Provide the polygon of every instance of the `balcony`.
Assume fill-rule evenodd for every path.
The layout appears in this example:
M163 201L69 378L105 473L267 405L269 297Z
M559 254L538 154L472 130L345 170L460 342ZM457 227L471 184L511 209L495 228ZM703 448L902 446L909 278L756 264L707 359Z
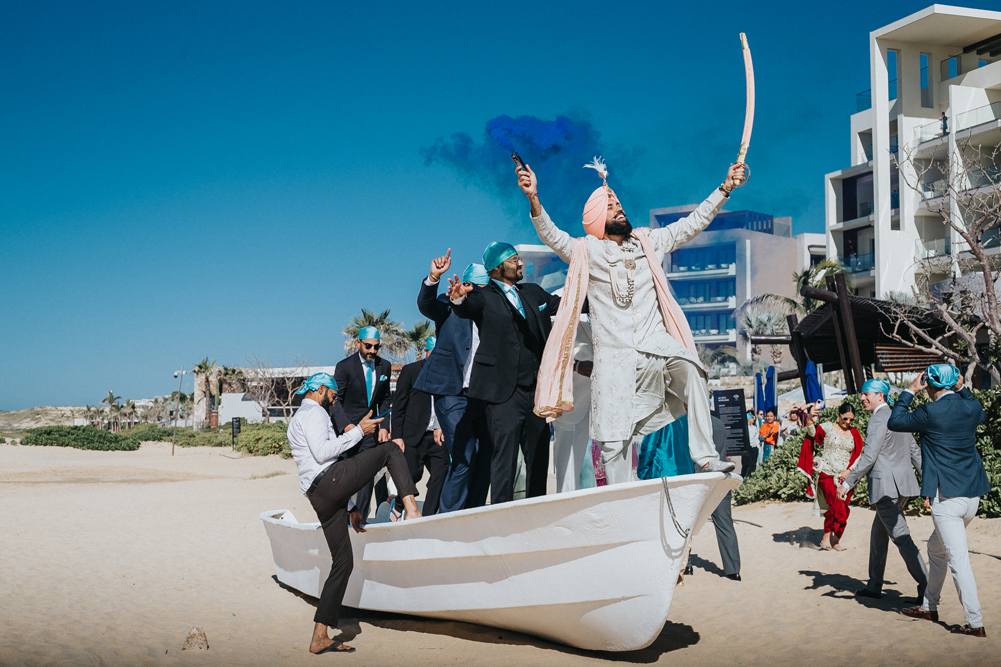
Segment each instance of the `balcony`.
M704 344L725 343L736 343L737 337L735 328L722 330L712 329L694 330L692 331L694 342Z
M947 129L952 124L952 131L956 132L999 120L1001 116L1001 102L996 102L969 111L958 114L952 119L947 119ZM914 139L917 144L924 143L947 135L949 130L943 131L941 120L937 120L917 127L914 131Z
M839 255L838 259L850 273L858 273L874 269L874 253L860 255L854 255L847 258Z
M915 240L915 259L920 260L926 260L951 255L952 248L951 239L947 238L921 242L920 240Z
M671 280L690 280L736 276L736 263L729 264L711 264L690 266L674 265L670 266L670 272L667 273L667 278Z
M735 296L723 297L725 296L718 296L706 298L702 297L684 297L678 296L677 301L683 311L687 312L694 311L720 311L735 310L736 306L736 300Z

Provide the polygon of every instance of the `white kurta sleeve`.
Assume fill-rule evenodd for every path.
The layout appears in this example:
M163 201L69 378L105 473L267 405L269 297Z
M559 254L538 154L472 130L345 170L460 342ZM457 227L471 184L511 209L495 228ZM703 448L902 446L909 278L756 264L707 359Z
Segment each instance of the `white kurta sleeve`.
M705 229L719 212L727 199L718 188L689 215L665 227L651 230L649 237L659 258L683 245L692 239Z
M558 255L564 261L569 263L572 255L574 238L556 226L549 217L547 213L543 207L540 215L530 217L541 241Z

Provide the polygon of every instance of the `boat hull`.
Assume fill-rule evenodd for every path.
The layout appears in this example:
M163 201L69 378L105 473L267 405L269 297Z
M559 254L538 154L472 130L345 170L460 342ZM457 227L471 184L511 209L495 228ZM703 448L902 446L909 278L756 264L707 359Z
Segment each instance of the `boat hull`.
M673 520L662 480L643 481L541 497L392 524L370 524L366 533L351 534L355 563L343 603L358 608L470 622L518 631L576 647L593 650L624 651L647 647L661 632L669 611L688 540L701 527L724 496L741 482L740 476L704 473L668 478ZM331 566L329 551L318 525L281 520L284 510L261 513L271 542L279 581L317 598Z

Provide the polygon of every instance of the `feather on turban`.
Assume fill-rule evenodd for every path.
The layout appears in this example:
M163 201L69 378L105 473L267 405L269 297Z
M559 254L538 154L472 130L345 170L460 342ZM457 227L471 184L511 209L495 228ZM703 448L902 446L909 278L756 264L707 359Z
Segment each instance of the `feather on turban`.
M599 239L604 239L609 196L615 194L607 184L608 169L601 157L595 157L593 161L583 167L595 169L603 179L603 185L596 189L590 196L585 205L583 213L583 225L586 233Z

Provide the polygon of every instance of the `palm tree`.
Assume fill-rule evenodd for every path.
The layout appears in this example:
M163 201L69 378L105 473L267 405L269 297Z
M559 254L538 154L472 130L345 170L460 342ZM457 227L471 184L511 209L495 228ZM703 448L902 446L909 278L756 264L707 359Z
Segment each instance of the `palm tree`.
M206 405L205 422L208 423L210 419L210 415L212 408L212 390L211 375L213 370L217 367L215 360L210 361L206 357L194 367L194 372L197 377L201 377L203 382Z
M767 310L752 310L744 312L739 322L739 333L742 340L749 344L751 336L777 336L788 335L788 326L785 318L781 313ZM772 356L774 365L780 365L782 358L782 345L772 345ZM751 343L751 351L752 361L757 361L761 354L760 345Z
M356 342L358 331L362 328L370 326L375 327L380 333L382 345L382 351L388 356L403 358L406 354L410 347L410 341L406 338L402 323L389 319L390 313L389 309L377 314L362 307L360 317L353 317L348 326L342 331L345 338L345 355L349 356L356 351Z
M115 396L113 391L109 391L108 394L102 402L103 404L107 405L109 430L115 431L115 423L114 419L118 405L118 401L122 398L119 396Z
M742 306L739 316L743 315L744 311L748 309L762 307L780 312L784 314L808 314L823 304L819 301L811 298L799 296L803 287L807 285L818 289L827 289L826 276L844 273L849 291L854 291L854 284L852 274L846 271L845 266L839 262L829 259L825 259L799 273L793 272L792 277L797 297L790 297L769 293L757 295L746 300Z
M435 333L432 324L429 320L422 320L415 323L411 329L404 331L404 336L415 353L415 359L419 359L425 347L427 340Z
M727 363L738 363L738 350L732 346L723 346L715 348L711 348L702 344L696 345L699 358L703 365L711 374L715 372L715 376L719 376L718 367Z

